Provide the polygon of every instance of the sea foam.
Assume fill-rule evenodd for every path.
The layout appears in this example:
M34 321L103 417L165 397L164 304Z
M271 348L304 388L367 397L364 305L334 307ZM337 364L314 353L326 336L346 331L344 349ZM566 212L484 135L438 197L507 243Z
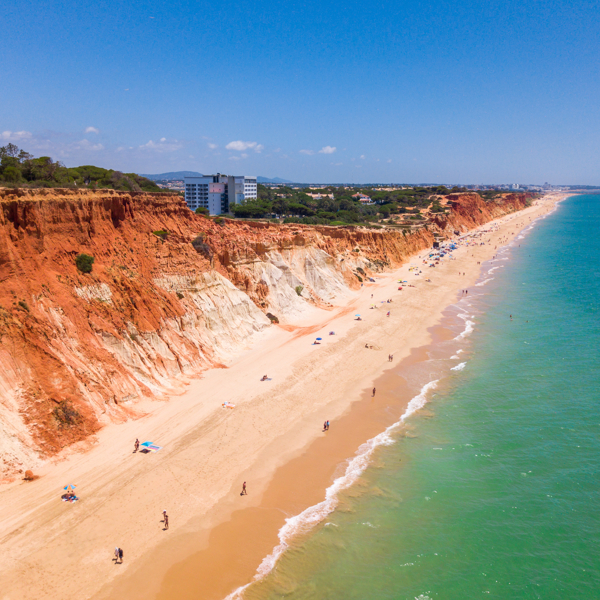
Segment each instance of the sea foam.
M492 277L490 278L488 278L479 283L474 284L476 285L474 286L479 287L486 285L488 282L493 280L494 278Z
M454 341L463 339L471 333L474 329L474 322L468 319L469 315L465 314L460 314L457 316L465 320L465 328L462 333L455 337Z

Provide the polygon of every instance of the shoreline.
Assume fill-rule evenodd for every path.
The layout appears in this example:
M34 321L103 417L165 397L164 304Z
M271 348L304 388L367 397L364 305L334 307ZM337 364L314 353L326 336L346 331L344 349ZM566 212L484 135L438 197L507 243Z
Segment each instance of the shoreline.
M435 279L431 287L420 278L418 288L394 292L398 275L408 279L409 263L393 273L386 273L347 304L330 313L313 311L322 321L291 333L281 329L234 361L229 369L210 371L175 402L163 404L138 421L108 428L98 436L97 447L46 469L39 481L0 491L6 510L3 521L6 534L0 543L13 543L10 558L6 547L1 563L0 580L9 597L34 598L41 588L46 598L60 598L75 592L87 597L111 597L117 593L132 598L159 594L166 573L203 546L211 548L211 532L245 509L264 513L259 504L279 470L307 453L307 448L324 437L320 424L330 418L334 434L336 420L362 402L373 382L394 363L384 364L385 352L396 354L396 362L429 342L431 329L462 285L473 286L480 270L476 259L494 251L488 246L473 247L476 257L470 257L462 246L456 253L458 259L422 273ZM241 558L240 564L229 564L221 571L236 572L234 586L248 582L258 565L277 543L277 530L262 537L259 549ZM503 233L514 225L512 220L550 211L556 202L574 194L550 195L541 203L485 224L481 229L500 222ZM331 484L332 459L344 461L354 453L338 443L331 447L313 494ZM76 476L83 501L72 506L56 502L56 490ZM159 454L131 458L131 440L144 437L164 447ZM385 307L393 313L387 322L383 310L369 311L369 293L396 301ZM310 340L332 326L336 331L335 341L326 337L321 347L311 347ZM115 544L126 548L125 564L116 566L109 560ZM172 528L167 537L159 522L163 507L169 510ZM239 488L243 479L249 481L249 494L240 506ZM227 399L237 404L235 411L214 409ZM274 378L272 382L255 383L264 371ZM350 315L357 309L365 319L357 324ZM382 349L359 351L366 341ZM459 265L468 274L460 278L455 273ZM77 564L78 580L68 577ZM30 534L41 528L38 541ZM275 507L276 518L283 519L280 509ZM234 519L238 533L244 525ZM366 433L358 425L357 438ZM229 544L223 545L226 561ZM385 395L383 386L376 399ZM298 500L298 507L310 499ZM522 228L509 234L514 238Z
M455 302L444 308L438 321L427 330L431 337L425 345L413 348L397 367L384 370L374 382L378 397L374 398L366 389L335 423L337 431L315 440L300 454L276 470L256 506L238 510L225 522L212 529L205 546L171 568L163 580L157 600L205 598L209 599L242 600L247 589L268 577L282 555L289 550L293 550L317 527L326 525L327 517L340 506L343 511L344 501L340 494L355 496L362 493L360 479L365 470L378 460L374 454L379 446L396 442L389 434L410 435L411 426L405 420L417 412L431 417L426 406L433 395L449 383L452 371L463 369L468 355L457 356L457 345L466 345L474 326L460 300L469 302L467 297L458 295ZM433 360L448 361L456 358L455 367L446 366L437 376L429 373L411 385L403 376ZM484 286L490 279L483 274L499 268L491 259L482 263L476 286ZM259 567L252 572L246 554L260 555L260 548L264 548ZM246 582L241 586L239 573L232 573L222 567L223 563L235 566L245 574ZM504 248L533 226L531 221L515 232ZM240 541L249 539L251 548L239 549ZM386 402L377 407L380 391ZM281 527L281 516L278 512L285 512L285 524ZM446 356L436 356L442 347ZM535 220L555 210L555 206ZM274 513L265 518L267 511Z

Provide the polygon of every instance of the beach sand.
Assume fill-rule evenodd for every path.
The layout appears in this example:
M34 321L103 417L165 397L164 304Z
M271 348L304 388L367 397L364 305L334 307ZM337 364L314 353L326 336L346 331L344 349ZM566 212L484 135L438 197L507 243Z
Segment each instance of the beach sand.
M481 273L478 263L490 259L498 247L514 237L530 221L552 209L567 194L549 194L528 208L481 227L499 229L483 238L491 245L462 247L453 253L456 258L429 269L417 256L400 270L377 277L377 283L365 285L349 303L330 312L314 309L291 331L274 327L225 369L216 369L191 382L186 392L168 402L145 402L146 417L104 428L86 448L68 449L68 456L44 467L39 480L0 487L0 587L3 599L60 598L75 595L82 598L221 598L251 580L263 558L278 544L278 532L288 518L323 500L324 492L360 445L390 425L390 411L399 416L410 398L397 380L385 375L401 360L418 360L416 349L430 343L445 308L455 302L461 290L471 288ZM157 454L132 453L135 438L163 446ZM74 483L81 500L73 505L59 501L63 486ZM125 549L123 565L112 562L115 545ZM405 279L417 287L398 290L397 279ZM169 513L170 530L163 530L162 509ZM242 481L248 481L248 495L240 496ZM411 264L422 267L421 276L409 271ZM328 418L332 428L324 434L322 424ZM222 409L225 400L235 404L235 409ZM317 336L324 338L321 345L311 344ZM355 321L355 313L361 313L363 321ZM378 394L370 398L374 384ZM259 381L267 373L270 381Z

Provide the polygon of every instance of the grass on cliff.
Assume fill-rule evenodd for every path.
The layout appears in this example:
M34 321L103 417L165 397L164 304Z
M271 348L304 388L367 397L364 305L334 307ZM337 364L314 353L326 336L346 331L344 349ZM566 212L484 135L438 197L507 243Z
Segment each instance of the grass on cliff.
M52 410L52 414L57 423L59 428L63 428L75 426L82 422L81 414L75 409L69 401L65 400L59 402L57 406Z

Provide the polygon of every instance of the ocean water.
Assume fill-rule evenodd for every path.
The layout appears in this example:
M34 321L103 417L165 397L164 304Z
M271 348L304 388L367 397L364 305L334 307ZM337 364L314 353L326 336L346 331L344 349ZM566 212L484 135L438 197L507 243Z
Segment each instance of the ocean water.
M600 599L600 195L568 198L556 211L527 229L512 245L500 251L499 260L487 264L479 284L452 309L457 336L433 350L428 363L412 371L416 410L426 402L425 410L410 413L360 451L347 468L353 473L330 488L330 504L308 523L298 536L284 531L284 545L263 566L262 577L242 592L247 600L302 599L420 599L468 600L481 597L508 599Z

